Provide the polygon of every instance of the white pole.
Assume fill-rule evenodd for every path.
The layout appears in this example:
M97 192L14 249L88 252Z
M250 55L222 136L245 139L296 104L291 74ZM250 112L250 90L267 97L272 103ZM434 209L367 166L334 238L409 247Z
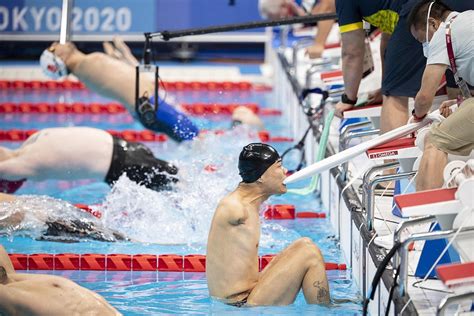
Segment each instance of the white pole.
M423 120L423 121L415 123L411 123L393 130L360 144L338 153L325 159L315 163L291 175L284 180L285 184L293 183L310 177L314 175L335 167L365 152L370 149L383 144L410 134L431 123L433 121L428 117ZM430 116L435 115L439 115L439 109L430 114Z
M70 41L71 33L71 22L70 24L71 19L72 9L74 4L74 0L63 0L62 4L61 21L60 34L60 38L59 42L60 44L64 44L69 41Z

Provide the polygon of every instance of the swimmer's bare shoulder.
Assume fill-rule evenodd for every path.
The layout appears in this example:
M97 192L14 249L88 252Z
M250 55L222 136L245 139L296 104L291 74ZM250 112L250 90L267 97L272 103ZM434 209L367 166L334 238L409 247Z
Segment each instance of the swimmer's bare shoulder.
M215 219L220 222L229 224L234 225L242 224L248 217L248 211L240 201L238 197L234 193L230 193L221 200L218 205L216 210Z

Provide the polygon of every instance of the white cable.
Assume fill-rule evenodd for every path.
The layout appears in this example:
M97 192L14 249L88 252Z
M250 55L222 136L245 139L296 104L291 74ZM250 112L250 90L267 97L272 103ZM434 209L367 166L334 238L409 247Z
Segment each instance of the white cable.
M390 232L391 234L392 232L383 214L378 207L376 203L375 206L375 207L381 216L381 217L384 222L384 223ZM410 180L408 184L403 191L402 193L401 191L401 195L406 193L409 188L418 174L418 171ZM391 210L392 214L396 206L394 203ZM383 192L381 196L382 198L387 189L388 189L388 185ZM394 181L392 181L388 183L390 184Z
M465 222L462 222L460 226L455 233L452 238L445 247L442 252L435 261L428 272L423 279L421 283L425 282L426 281L433 270L444 255L448 249L454 241L464 226ZM460 211L462 212L466 209L464 208Z

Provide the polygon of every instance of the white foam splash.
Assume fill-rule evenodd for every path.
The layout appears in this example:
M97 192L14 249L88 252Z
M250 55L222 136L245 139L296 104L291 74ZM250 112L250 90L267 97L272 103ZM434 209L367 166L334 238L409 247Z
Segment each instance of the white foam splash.
M176 156L181 158L172 162L179 167L179 181L171 191L155 192L133 182L123 175L115 184L112 190L100 207L104 214L105 226L120 231L134 240L144 242L166 244L206 244L211 220L218 203L225 195L235 188L241 179L238 174L237 166L238 156L243 146L256 139L243 136L249 134L243 129L237 129L218 136L210 135L190 143L178 146ZM289 232L284 228L274 223L263 225L264 229L262 236L263 246L282 242L272 239L272 232ZM218 170L212 172L204 170L207 165L214 165Z

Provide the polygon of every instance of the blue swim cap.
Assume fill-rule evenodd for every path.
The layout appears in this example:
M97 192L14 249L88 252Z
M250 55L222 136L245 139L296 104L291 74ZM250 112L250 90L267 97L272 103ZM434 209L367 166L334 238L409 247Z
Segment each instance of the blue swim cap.
M251 143L244 147L239 157L239 164L238 162L239 173L242 178L243 182L248 183L252 183L258 180L265 172L268 168L280 159L280 156L276 150L271 146L266 144L260 143Z

